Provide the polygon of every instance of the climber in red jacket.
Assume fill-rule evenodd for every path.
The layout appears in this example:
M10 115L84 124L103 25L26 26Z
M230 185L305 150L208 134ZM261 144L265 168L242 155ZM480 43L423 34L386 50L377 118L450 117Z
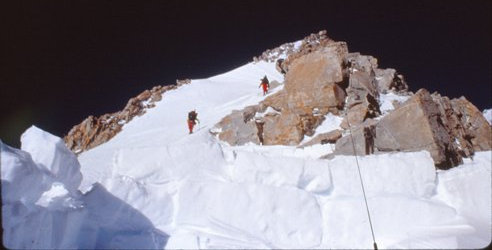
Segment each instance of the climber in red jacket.
M270 86L269 85L269 81L266 75L261 80L260 86L258 86L263 88L263 93L265 96L268 92Z
M198 122L199 124L199 119L198 121L196 110L194 110L188 113L188 119L187 121L189 130L189 134L191 134L193 133L193 129L194 125Z

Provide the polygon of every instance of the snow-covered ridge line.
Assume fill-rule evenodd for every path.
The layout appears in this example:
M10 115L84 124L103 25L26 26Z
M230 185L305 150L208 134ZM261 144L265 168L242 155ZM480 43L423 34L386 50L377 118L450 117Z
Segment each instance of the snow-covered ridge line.
M183 85L191 83L191 80L187 79L183 80L177 80L175 84L167 85L163 86L159 85L154 87L150 90L146 90L139 94L135 97L130 99L125 107L120 111L108 114L105 114L98 117L90 116L80 123L72 128L64 138L64 140L68 148L77 154L90 149L108 141L118 133L119 133L124 125L132 120L134 117L142 115L149 109L155 107L155 103L162 99L162 94L168 91L176 89Z
M146 90L135 97L131 98L123 110L114 113L102 115L98 117L90 116L79 124L74 126L64 138L69 149L78 154L104 143L108 141L121 131L122 127L136 116L144 115L146 110L155 106L155 102L160 101L161 97L164 92L178 88L182 85L192 83L189 78L184 80L177 80L175 85L156 86L150 90ZM295 54L305 50L304 47L311 47L319 45L321 41L327 40L326 31L321 31L316 34L312 34L300 41L290 43L286 43L274 49L265 51L260 57L253 57L254 62L262 61L272 62L278 59L287 59L289 55Z

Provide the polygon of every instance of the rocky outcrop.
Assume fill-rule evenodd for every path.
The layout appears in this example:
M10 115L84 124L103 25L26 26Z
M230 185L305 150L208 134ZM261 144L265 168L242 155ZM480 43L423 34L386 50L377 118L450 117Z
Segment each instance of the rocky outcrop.
M451 100L451 105L456 116L454 119L458 120L461 124L455 133L460 140L460 144L463 146L466 142L470 142L472 145L474 150L477 151L492 150L492 126L488 122L482 113L470 102L464 97L460 98Z
M474 149L470 139L473 137L469 133L464 127L458 116L462 116L459 111L457 112L453 108L452 102L450 101L448 97L442 97L437 93L433 93L432 96L434 102L438 105L441 116L442 122L446 129L453 138L455 138L455 141L462 156L469 157L473 155ZM458 110L460 105L456 105Z
M329 46L317 51L298 58L295 62L291 64L290 69L287 73L285 79L285 88L287 105L289 109L303 109L302 113L308 113L315 108L318 108L321 112L326 114L329 111L336 112L343 107L345 98L345 91L336 83L341 83L343 79L342 64L344 56L347 52L346 44L342 43L334 43Z
M337 141L334 153L326 156L328 158L338 155L354 155L354 146L356 155L365 155L377 152L410 151L427 150L431 155L437 168L446 169L462 163L462 157L471 157L478 150L490 150L492 141L491 136L492 128L477 108L464 98L450 100L435 93L431 95L427 90L421 89L407 101L378 121L369 119L355 126L349 127L349 133Z
M444 123L445 116L441 111L438 104L434 101L428 91L421 89L400 108L395 110L380 120L376 126L375 141L375 147L380 151L412 151L425 150L429 151L437 167L445 169L462 163L461 155L452 135Z
M297 58L310 53L318 48L324 47L327 43L334 42L326 34L326 30L319 31L321 32L311 34L300 41L292 43L285 43L277 47L272 49L268 49L259 56L252 57L254 62L264 61L269 62L277 62L279 72L283 71L287 72L289 64Z
M347 94L346 115L342 124L342 128L346 129L350 126L355 126L360 124L368 118L373 118L381 114L378 103L379 97L379 93L376 79L374 71L377 67L377 59L371 56L365 56L358 53L349 53L345 59L346 69L346 74L348 74L348 85L346 89Z
M429 150L437 168L446 169L460 164L463 157L471 157L476 150L488 150L492 148L491 127L481 113L464 98L450 100L437 94L431 94L423 89L414 94L408 91L408 86L403 76L394 69L379 69L377 58L356 53L349 53L345 43L333 41L326 36L326 32L322 31L316 34L312 34L301 41L267 51L254 60L276 61L276 69L285 74L284 90L268 97L254 108L254 114L247 110L237 111L247 113L255 119L241 121L242 125L236 124L243 115L231 114L218 124L220 138L228 137L227 141L233 145L250 142L266 145L278 144L285 145L298 145L306 135L312 136L317 126L321 124L326 114L331 113L343 117L340 130L318 135L301 147L325 143L336 143L334 153L326 157L342 154L349 155L365 155L380 152ZM412 96L406 102L395 105L393 110L385 106L383 115L380 108L380 94L386 94L390 92L399 95ZM227 123L234 124L247 132L238 132ZM238 138L252 135L254 139Z
M231 145L243 145L250 142L257 144L259 144L262 142L261 133L261 126L257 125L257 123L254 116L260 109L259 105L253 105L255 106L250 106L241 111L235 110L229 115L222 119L216 126L218 129L212 132L217 135L220 140L227 142Z
M332 41L310 53L304 54L291 63L285 77L284 89L268 97L255 108L256 112L254 121L241 119L249 108L238 112L243 114L232 113L219 122L213 130L218 132L218 137L233 145L241 145L248 142L259 142L264 145L298 145L306 135L312 136L316 128L323 120L325 115L329 112L337 114L344 108L345 92L341 85L344 80L343 61L348 51L345 43ZM254 139L241 138L250 135L256 135ZM276 112L266 112L269 108ZM242 126L231 125L240 123Z
M386 93L391 91L398 93L406 93L408 90L408 85L404 79L403 75L397 73L395 69L388 68L390 69L374 69L376 82L377 82L378 90L381 93Z
M296 61L299 58L305 55L312 53L316 51L321 50L336 42L327 36L327 32L323 30L317 33L313 33L303 39L300 44L298 48L293 53L287 54L286 58L281 65L285 72L288 72L292 63Z
M263 124L263 133L261 136L263 139L263 145L297 145L302 139L306 130L308 130L310 125L312 128L312 124L308 125L305 124L313 121L302 121L298 115L287 110L280 113L266 114L259 122Z
M65 143L70 150L77 154L92 148L106 142L115 136L122 128L122 126L132 120L135 116L139 116L145 113L147 109L154 107L156 102L160 101L164 92L174 89L184 84L188 84L191 82L188 78L184 80L177 80L177 85L157 86L150 90L146 90L135 97L130 99L124 109L118 112L103 115L99 117L90 116L80 123L72 128L64 138Z
M254 62L262 61L271 62L276 62L276 67L278 71L284 74L289 70L290 64L298 58L302 56L323 48L327 45L334 42L334 40L330 39L327 35L326 29L317 33L313 33L306 37L302 40L294 43L286 43L279 46L273 49L269 49L265 51L259 56L252 57Z

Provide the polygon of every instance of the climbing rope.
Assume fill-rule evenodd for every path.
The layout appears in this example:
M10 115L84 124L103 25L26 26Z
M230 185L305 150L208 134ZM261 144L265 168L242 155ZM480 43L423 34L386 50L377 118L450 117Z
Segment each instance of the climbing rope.
M371 219L367 201L365 190L361 173L359 164L355 147L354 138L353 140L351 125L350 127L350 123L347 118L348 127L349 127L351 141L355 158L358 170L359 177L362 189L364 199L367 213L368 218L372 236L373 242L373 246L375 250L378 250L374 234L374 232Z

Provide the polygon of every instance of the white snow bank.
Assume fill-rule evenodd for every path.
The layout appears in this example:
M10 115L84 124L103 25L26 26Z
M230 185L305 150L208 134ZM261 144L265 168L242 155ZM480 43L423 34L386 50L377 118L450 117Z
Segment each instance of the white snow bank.
M483 112L484 117L486 118L490 125L491 124L492 126L492 109L485 109Z
M398 194L416 197L426 198L431 196L436 185L435 180L436 176L435 167L432 159L427 151L420 152L381 154L358 157L361 173L366 189L366 193L369 197L383 194L388 195ZM362 195L360 186L358 170L354 156L338 156L328 162L331 170L334 188L333 195L351 195L358 194Z
M55 179L63 184L71 192L75 192L78 188L81 182L82 178L80 171L80 165L75 155L65 146L64 141L60 138L42 130L34 126L32 126L24 132L21 137L21 150L22 150L30 154L37 165L47 170L54 175Z
M1 166L2 190L2 196L3 202L11 203L18 202L25 204L31 204L37 201L43 192L48 189L53 181L53 178L39 166L34 163L30 155L26 152L12 148L0 142L1 158L0 156Z
M311 146L300 148L302 147L275 145L262 146L251 143L246 145L230 147L230 149L235 151L256 152L254 153L275 157L292 157L303 158L318 159L323 156L334 151L335 147L334 144L318 144ZM229 147L227 146L223 145L227 151Z
M246 182L278 187L293 187L316 193L327 195L331 187L331 180L330 171L325 161L319 160L305 160L300 158L286 157L269 157L249 152L245 152L237 151L235 159L231 164L232 171L231 178L233 182L241 183Z
M417 199L403 195L381 195L368 198L368 204L371 214L371 218L377 243L379 248L415 248L419 249L428 248L457 248L456 233L451 231L456 225L460 226L465 230L461 230L457 233L469 234L474 231L457 217L453 208L437 202L433 202L423 199ZM363 199L347 196L335 199L327 199L322 207L324 222L329 226L325 228L324 243L325 248L356 248L369 249L372 245L372 237ZM445 234L440 236L445 239L444 245L439 237L433 237L431 227L443 227ZM413 246L404 242L410 238Z
M440 171L438 174L439 184L436 198L448 204L456 209L459 214L467 219L474 226L477 231L475 239L462 240L465 248L480 248L489 244L492 240L492 230L491 226L492 216L492 191L491 187L492 179L491 165L492 159L492 151L476 152L473 160L465 159L465 164L446 171Z
M248 243L248 245L237 244L231 245L209 245L205 248L220 248L229 247L240 248L253 245L257 248L311 248L319 245L321 241L322 224L318 223L322 220L321 214L315 197L304 191L295 188L283 187L276 187L254 184L241 184L218 182L199 182L189 181L182 184L185 186L179 196L179 204L189 204L180 208L176 219L177 227L192 228L199 232L204 232L212 234L217 234L227 239Z
M0 142L0 163L2 175L2 216L4 233L3 237L5 246L9 248L58 248L66 246L62 239L68 234L64 222L69 216L76 218L80 213L70 213L77 205L70 196L62 183L54 182L55 177L46 167L36 164L27 152L12 148ZM35 142L39 148L51 142L42 139ZM29 132L41 136L45 133L31 128ZM23 145L27 144L30 140L23 140ZM72 180L72 176L63 176ZM67 164L65 168L71 168Z
M91 191L82 197L85 205L85 214L79 231L73 234L70 240L76 240L76 248L95 249L162 249L166 244L168 236L155 228L152 222L139 211L135 209L130 205L115 197L99 184L95 184Z
M79 248L163 248L166 243L168 236L153 227L152 223L142 214L106 191L102 186L96 184L85 196L81 196L77 189L81 179L80 166L75 156L61 143L61 139L32 126L22 135L22 147L31 153L12 148L0 142L0 158L2 194L2 213L3 241L6 247L14 249L56 249Z

